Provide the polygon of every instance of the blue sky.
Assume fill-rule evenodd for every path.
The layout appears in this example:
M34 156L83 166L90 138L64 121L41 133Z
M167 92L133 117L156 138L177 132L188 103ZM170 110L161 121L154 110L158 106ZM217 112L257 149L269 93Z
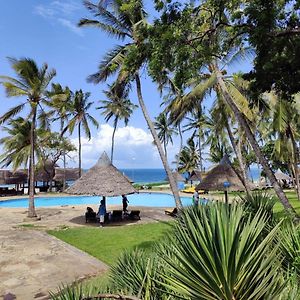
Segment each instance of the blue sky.
M0 34L1 38L0 57L0 75L14 76L6 57L13 57L17 58L26 57L32 58L40 65L46 61L50 68L56 68L57 75L53 81L68 86L73 90L80 89L91 92L90 100L96 101L91 113L102 124L98 130L92 129L93 137L91 141L84 139L83 144L83 167L87 168L91 167L104 150L110 152L110 139L112 130L111 126L106 124L99 110L95 110L99 100L104 98L102 92L106 84L94 85L86 82L87 76L97 71L97 66L104 54L119 42L108 37L99 30L92 28L79 28L75 26L82 17L92 17L82 4L82 0L46 0L42 1L28 0L24 1L16 0L2 1L0 13ZM141 110L137 109L131 118L127 129L122 123L116 135L116 143L114 164L121 168L158 168L162 166L143 117ZM152 119L160 113L160 98L155 85L143 73L143 92L148 109ZM0 116L9 108L21 101L22 99L6 98L3 87L0 86ZM170 162L174 160L174 155L178 150L178 142L175 138L175 144L169 147ZM76 166L76 156L74 152L68 164L72 166ZM131 96L131 101L137 104L137 99L134 91ZM145 1L152 12L151 5L152 1ZM71 137L76 145L76 134ZM2 130L0 136L4 136Z

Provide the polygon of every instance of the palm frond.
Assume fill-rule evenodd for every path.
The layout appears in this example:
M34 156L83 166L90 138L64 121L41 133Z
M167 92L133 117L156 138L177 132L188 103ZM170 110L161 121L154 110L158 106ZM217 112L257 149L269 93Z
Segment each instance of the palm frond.
M23 103L11 109L3 115L0 118L0 124L2 124L7 121L14 117L15 116L24 109L24 108L26 104L27 103Z
M98 72L88 77L88 82L98 83L102 81L104 81L110 76L116 73L124 62L125 54L127 45L122 46L118 45L113 49L106 54L104 58L100 63L98 67Z

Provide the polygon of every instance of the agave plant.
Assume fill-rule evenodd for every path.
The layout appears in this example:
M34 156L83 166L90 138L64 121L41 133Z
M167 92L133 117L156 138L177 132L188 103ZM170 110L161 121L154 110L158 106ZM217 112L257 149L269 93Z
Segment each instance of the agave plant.
M246 195L240 197L241 201L241 203L243 203L245 208L247 212L251 214L255 214L260 210L261 210L268 216L269 220L270 221L274 221L274 211L273 213L275 202L276 204L276 200L275 196L267 192L256 191Z
M164 300L179 299L170 295L172 291L168 291L164 285L164 281L160 274L162 271L166 272L163 260L162 260L154 253L150 255L144 251L136 249L130 252L124 252L118 260L115 266L112 267L110 278L112 283L111 289L123 295L133 295L140 299L149 300L153 300L157 299Z
M174 234L170 234L167 242L161 247L159 255L164 259L168 273L162 276L166 282L169 289L174 291L189 299L200 299L211 300L220 299L224 300L241 299L278 299L284 288L284 282L281 275L281 267L278 249L272 242L277 234L279 225L275 226L266 236L261 236L268 219L267 214L260 209L252 218L245 219L242 205L226 205L219 203L184 210L176 224Z
M300 277L300 225L295 225L292 221L288 220L290 221L285 222L281 228L280 233L278 237L278 242L283 255L283 264L287 269L291 269L295 271Z

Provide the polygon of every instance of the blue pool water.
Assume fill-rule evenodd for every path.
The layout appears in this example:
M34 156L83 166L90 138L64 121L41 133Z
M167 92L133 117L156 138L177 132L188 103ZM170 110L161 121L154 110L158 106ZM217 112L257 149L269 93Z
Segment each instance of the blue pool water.
M128 209L130 210L130 206L170 207L174 207L175 205L173 196L168 194L158 193L142 193L136 194L128 195L129 205ZM94 196L69 196L67 197L39 197L35 198L35 206L38 207L52 206L71 205L76 205L99 204L100 197ZM0 207L28 207L28 198L20 198L22 199L17 199L0 202ZM106 205L122 205L122 200L121 195L117 197L107 197ZM183 197L181 198L183 206L187 206L192 204L192 196L188 197Z

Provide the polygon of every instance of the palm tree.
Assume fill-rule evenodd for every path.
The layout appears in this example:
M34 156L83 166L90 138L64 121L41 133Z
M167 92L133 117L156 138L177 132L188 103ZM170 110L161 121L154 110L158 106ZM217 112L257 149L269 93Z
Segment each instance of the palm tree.
M128 98L129 90L127 89L122 90L122 95L118 95L116 90L113 86L109 86L109 90L105 91L104 92L108 100L101 100L102 106L97 108L103 110L102 115L104 115L107 123L114 116L113 125L114 123L114 128L112 136L111 153L111 161L113 164L114 141L115 134L118 124L119 120L124 120L125 126L128 126L129 119L132 114L134 109L139 106L133 104Z
M81 177L81 128L83 128L85 134L90 141L91 135L89 124L90 121L97 129L99 125L95 118L90 115L89 110L94 102L88 102L89 95L91 94L87 92L85 93L81 90L75 92L75 93L72 97L70 105L70 111L67 115L69 119L68 123L63 131L64 133L67 129L72 134L76 126L78 126L78 153L79 173L79 177Z
M190 177L191 173L191 172L197 168L199 161L199 154L197 150L197 148L194 141L194 136L193 136L187 140L187 145L183 147L179 154L177 159L178 163L178 171L182 173L183 173L187 172Z
M52 99L52 102L50 104L52 110L48 113L47 118L52 115L54 115L53 121L59 120L60 122L60 126L61 136L64 137L65 130L64 132L65 125L68 121L68 117L71 109L71 100L72 94L71 90L67 87L63 88L60 84L52 84L52 88L50 92L49 91L49 95ZM66 154L63 154L63 166L64 172L63 185L62 189L65 190L66 186Z
M0 76L1 83L5 89L8 97L18 97L23 96L27 99L22 103L11 109L0 118L0 123L4 123L12 117L16 115L24 109L27 104L30 108L29 117L31 121L30 138L30 155L29 176L30 180L29 193L29 202L28 217L36 217L34 202L34 184L35 180L34 178L35 160L34 156L35 150L35 134L38 109L43 110L42 106L43 102L47 104L47 93L46 89L57 72L53 69L48 71L48 65L46 64L39 68L34 60L27 58L23 58L18 60L14 58L9 58L10 63L16 74L16 78L5 76Z
M154 123L155 128L158 132L158 136L161 143L162 142L164 147L164 151L166 159L167 159L167 146L169 142L172 144L173 144L173 140L172 136L175 135L177 135L177 130L172 126L171 126L170 122L167 117L166 113L160 113L158 117L156 117L156 121Z
M207 118L204 113L200 102L200 105L196 105L192 111L191 113L191 117L186 117L186 118L189 123L184 126L185 130L183 131L192 130L193 130L193 134L195 134L198 138L199 163L200 170L203 171L203 147L204 139L207 134L207 127L209 127L209 123Z
M133 2L117 0L109 1L104 5L100 1L97 5L87 1L83 1L86 7L98 20L81 19L78 26L91 26L99 28L108 34L122 41L126 39L126 43L122 45L118 45L113 49L107 53L103 60L98 67L98 72L88 77L89 82L97 83L102 82L113 75L117 74L117 88L123 89L130 85L132 81L135 81L138 100L145 119L149 128L167 174L177 207L181 208L182 206L176 182L166 159L159 139L145 105L142 93L139 71L146 62L147 57L149 53L145 44L145 32L148 25L146 21L147 14L144 9L142 0L138 0Z
M8 134L0 139L0 143L2 146L4 151L0 157L0 162L3 167L7 167L11 165L14 171L22 166L27 167L30 157L30 136L31 122L21 117L16 118L18 119L13 119L8 122L9 127L3 127L2 130Z

